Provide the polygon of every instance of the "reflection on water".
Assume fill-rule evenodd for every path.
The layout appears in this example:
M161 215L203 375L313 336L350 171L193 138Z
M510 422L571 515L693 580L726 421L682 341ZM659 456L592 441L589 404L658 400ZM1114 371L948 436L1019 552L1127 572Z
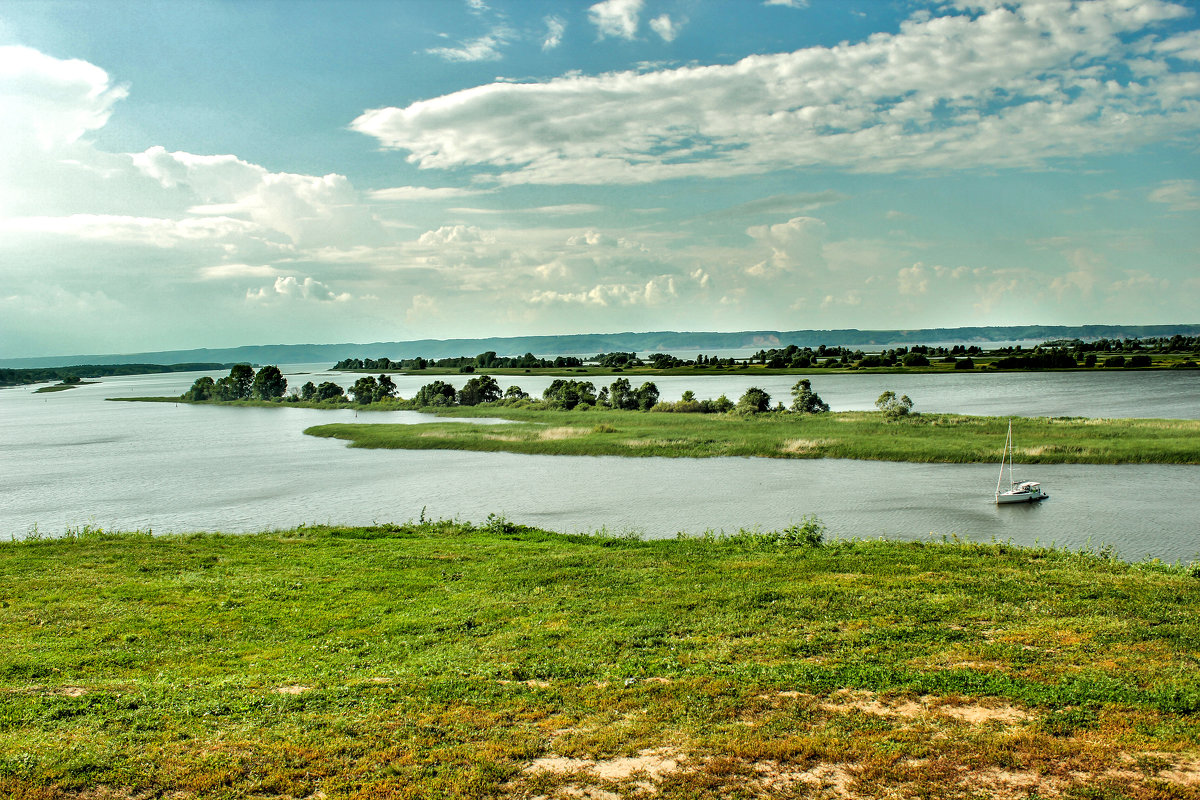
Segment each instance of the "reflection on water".
M1124 558L1200 559L1195 523L1200 517L1200 467L1042 465L1024 470L1021 477L1042 481L1052 498L1034 506L994 506L997 465L926 465L833 460L564 458L457 452L348 449L342 442L303 436L307 425L356 419L353 410L259 409L103 402L105 396L180 393L196 375L129 376L46 396L15 389L0 392L0 536L22 536L34 525L51 534L82 523L121 529L248 531L323 522L357 524L415 519L421 514L481 521L494 512L516 521L564 531L606 530L656 536L751 527L782 528L811 513L820 517L835 537L920 539L945 536L1076 548L1112 544ZM970 380L950 385L958 376L881 376L888 386L918 398L925 384L948 396L984 385ZM1176 384L1178 373L1144 373L1133 377L1169 376L1146 402L1186 395L1195 408L1194 383ZM831 379L863 380L863 376L823 376L813 386L828 400L851 390L867 397L879 387L836 388ZM425 422L430 418L411 412L361 413L357 421ZM1066 390L1037 382L1025 386L1026 395L1060 395ZM1013 376L987 376L988 398L974 401L999 403L993 382ZM674 379L673 390L702 389L696 379ZM895 379L920 377L933 383L905 386ZM1130 400L1110 397L1103 402L1120 405ZM737 387L710 391L738 394Z

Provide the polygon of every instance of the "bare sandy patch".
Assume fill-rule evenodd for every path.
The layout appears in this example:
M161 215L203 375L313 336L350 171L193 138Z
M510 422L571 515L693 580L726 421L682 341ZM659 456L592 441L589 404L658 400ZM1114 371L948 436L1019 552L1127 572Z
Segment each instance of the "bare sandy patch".
M1163 752L1150 752L1137 754L1143 758L1151 759L1165 765L1170 765L1157 770L1155 777L1159 780L1182 786L1200 786L1200 757L1192 756L1181 756L1180 754Z
M844 690L835 694L835 701L820 705L823 710L838 712L856 711L881 716L915 719L924 716L944 716L971 725L982 725L991 722L1014 724L1030 719L1031 715L1022 709L1006 704L984 705L980 704L949 702L933 696L923 696L914 701L892 702L878 699L873 693Z
M582 437L588 435L589 431L581 428L566 426L561 427L549 428L539 432L538 438L542 440L561 440Z
M790 769L778 761L755 762L753 767L758 776L757 782L763 791L772 792L797 788L802 785L807 789L818 791L840 798L851 798L857 796L851 792L850 787L855 778L852 768L845 764L829 763L821 763L805 770Z
M958 785L975 792L983 791L988 797L1004 799L1008 798L1027 797L1031 791L1036 791L1039 796L1056 797L1062 794L1062 782L1030 770L1019 771L989 768L980 770L974 770L964 775Z
M59 695L73 698L77 698L89 694L91 690L87 688L78 686L64 686L58 688L54 693Z
M528 774L586 774L600 780L619 781L640 777L656 782L680 769L682 758L678 752L668 748L656 748L641 751L634 756L597 760L551 756L535 759L523 771Z
M313 687L299 684L294 684L292 685L287 685L275 688L275 693L291 695L298 695L312 690Z

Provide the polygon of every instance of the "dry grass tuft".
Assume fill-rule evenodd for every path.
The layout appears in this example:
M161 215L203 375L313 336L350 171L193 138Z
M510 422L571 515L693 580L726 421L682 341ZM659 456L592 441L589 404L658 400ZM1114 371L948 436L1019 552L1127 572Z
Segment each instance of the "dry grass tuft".
M590 431L577 427L563 426L546 429L538 433L538 438L542 440L562 440L582 437L588 435Z
M801 453L810 453L835 443L833 440L825 439L786 439L780 447L781 452L798 454Z

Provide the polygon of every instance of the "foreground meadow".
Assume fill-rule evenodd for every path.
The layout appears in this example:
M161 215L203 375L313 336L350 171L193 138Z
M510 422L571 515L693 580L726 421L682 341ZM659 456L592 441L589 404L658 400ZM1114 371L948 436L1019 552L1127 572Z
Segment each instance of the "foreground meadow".
M0 796L16 798L840 797L1200 798L1200 568L1115 562L1098 555L964 543L822 542L820 524L811 519L785 532L660 541L553 534L492 519L483 528L453 521L360 528L304 528L245 536L76 533L69 538L0 544Z
M893 420L878 412L726 414L696 414L601 410L552 411L491 404L438 411L447 417L495 417L513 422L502 426L465 425L449 422L418 424L329 424L307 428L305 434L348 440L353 447L501 451L527 454L686 457L740 456L786 458L838 458L937 463L998 462L1005 441L1008 418L939 414L916 414ZM1200 464L1200 420L1053 418L1020 418L1014 422L1015 459L1023 463L1137 464L1142 463Z

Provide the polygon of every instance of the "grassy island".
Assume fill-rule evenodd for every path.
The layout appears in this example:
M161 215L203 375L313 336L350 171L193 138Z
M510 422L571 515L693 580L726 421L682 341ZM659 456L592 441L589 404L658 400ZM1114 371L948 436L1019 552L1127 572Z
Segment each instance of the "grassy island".
M1200 794L1200 573L1195 567L1122 563L1098 555L990 544L822 541L815 519L780 533L655 541L555 534L490 518L487 524L428 522L360 528L319 527L242 536L115 534L83 529L63 539L0 543L0 796L10 798L215 798L760 797L953 797L1186 798Z
M1003 447L1008 419L944 414L919 414L893 420L878 412L845 412L818 414L768 413L755 415L655 413L606 409L555 411L496 405L484 405L443 410L445 416L499 417L515 423L501 426L466 425L450 422L419 424L329 424L307 428L309 435L345 439L354 447L501 451L530 454L689 457L744 456L787 458L842 458L914 462L963 463L996 461ZM1200 464L1200 420L1175 420L1060 418L1022 418L1016 422L1018 446L1016 458L1024 463L1157 463Z

